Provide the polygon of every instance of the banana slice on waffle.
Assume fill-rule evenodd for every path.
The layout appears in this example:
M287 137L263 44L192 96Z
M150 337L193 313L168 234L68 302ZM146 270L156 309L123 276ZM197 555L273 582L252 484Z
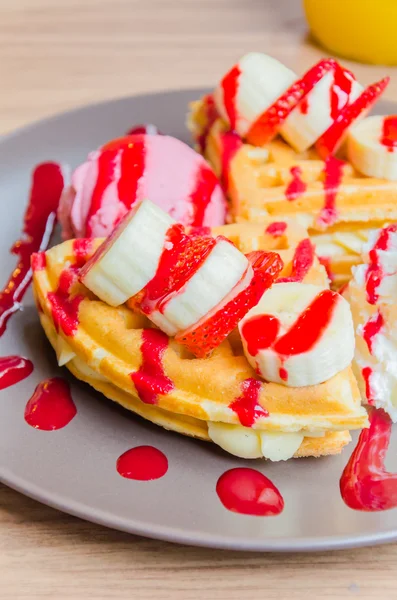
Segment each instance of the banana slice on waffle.
M66 242L49 250L40 261L34 261L34 293L42 326L59 359L78 378L88 383L109 398L150 421L171 430L205 440L211 440L233 454L244 457L263 456L272 460L284 460L293 456L318 456L338 453L350 439L349 431L367 426L367 414L360 404L360 397L350 366L319 385L294 388L261 380L247 361L238 332L234 330L207 358L196 358L174 339L153 326L145 315L128 308L126 304L114 307L99 299L80 282L79 273L101 244L102 240L75 240ZM297 267L296 253L299 245L307 250L307 238L303 230L289 222L268 221L259 225L248 224L224 226L221 233L236 243L241 251L277 249L285 262L281 277L292 278ZM326 272L314 257L310 264L305 263L305 282L326 285ZM251 450L244 445L245 434L251 437Z

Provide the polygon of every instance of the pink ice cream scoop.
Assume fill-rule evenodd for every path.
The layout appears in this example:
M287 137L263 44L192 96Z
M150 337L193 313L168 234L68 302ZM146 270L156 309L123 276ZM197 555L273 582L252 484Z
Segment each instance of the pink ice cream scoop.
M177 221L186 225L199 227L206 226L213 227L224 223L226 216L226 201L217 177L204 159L191 148L176 138L160 135L135 134L114 140L89 155L88 159L73 172L71 185L65 188L60 204L58 214L64 238L77 237L99 237L108 236L120 220L135 203L147 198L167 212Z

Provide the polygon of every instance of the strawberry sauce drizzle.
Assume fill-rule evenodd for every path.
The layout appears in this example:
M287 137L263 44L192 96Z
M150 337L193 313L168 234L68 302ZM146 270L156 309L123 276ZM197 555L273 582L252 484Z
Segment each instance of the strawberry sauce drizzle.
M256 356L260 350L271 348L283 358L308 352L314 347L321 337L323 332L327 327L332 317L333 312L340 299L339 294L330 290L325 290L318 294L308 307L303 311L285 334L278 338L280 323L276 317L269 314L255 316L245 322L242 328L242 335L246 343L249 354ZM285 375L280 374L280 378L284 379Z
M195 176L195 186L189 198L193 207L193 215L190 225L196 227L200 226L204 221L207 208L211 201L213 193L218 184L218 180L214 172L205 164L200 164Z
M309 238L300 241L295 250L292 262L292 267L291 274L287 277L279 278L276 283L295 282L302 282L312 267L315 255L314 247Z
M265 233L271 235L275 238L280 237L284 234L287 228L287 223L285 222L274 222L270 224L269 224L267 228L265 229Z
M18 356L8 356L0 358L0 390L5 389L27 378L33 371L33 363L28 359Z
M221 82L221 86L223 91L223 101L226 112L228 116L231 129L235 129L237 122L238 115L236 103L239 84L239 79L241 72L239 66L235 65L226 75Z
M136 202L138 186L145 169L146 148L143 136L133 136L130 143L121 152L120 177L117 186L119 199L125 206L129 210Z
M34 169L32 177L32 184L29 201L24 217L23 238L15 242L11 249L12 253L18 256L19 260L6 285L0 293L0 337L5 332L7 323L12 314L21 308L21 302L31 281L32 273L30 261L32 254L46 249L48 245L56 223L56 212L64 185L64 181L61 166L56 163L48 162L39 165Z
M366 296L368 303L374 305L378 300L379 296L377 291L379 286L382 281L384 274L378 251L387 251L391 234L397 232L397 224L394 224L382 229L374 246L369 253L369 262L366 274Z
M119 457L116 464L117 472L124 478L141 481L149 481L158 479L164 476L168 469L168 460L164 453L152 446L138 446L128 450Z
M255 516L274 516L278 515L283 511L284 505L284 501L280 493L274 484L270 480L257 470L250 468L241 467L226 471L218 480L216 487L216 491L221 502L226 509L236 513Z
M318 218L318 223L324 226L330 226L334 224L338 218L338 214L336 206L336 199L339 187L342 181L344 162L338 159L333 156L329 156L325 161L323 187L324 185L325 203Z
M383 316L379 310L372 318L371 317L363 327L363 338L366 343L370 353L372 354L373 350L373 344L375 338L381 330L384 324L384 320Z
M203 109L205 114L205 124L201 131L196 140L198 146L201 153L204 154L206 147L207 139L212 126L217 119L219 118L219 114L216 108L215 102L212 95L208 94L202 98Z
M65 335L72 336L77 332L79 323L78 313L80 305L84 298L82 294L73 295L72 289L78 282L80 269L84 266L87 261L92 248L92 240L87 238L83 238L74 240L73 245L74 259L74 263L62 271L60 275L57 289L53 292L49 292L47 297L51 307L54 324L57 331L62 330Z
M249 378L242 382L241 387L242 394L229 405L229 408L235 412L241 424L246 427L250 427L261 417L268 417L269 415L268 411L259 404L259 399L261 387L261 382L253 378Z
M364 367L362 370L362 375L364 380L365 386L366 399L368 403L368 404L372 405L374 404L374 400L371 387L371 377L373 372L371 367Z
M342 498L347 506L355 510L368 511L377 511L386 510L397 507L397 474L387 472L384 463L390 439L392 424L390 417L381 409L371 409L369 413L370 427L362 430L358 443L350 458L348 463L343 472L340 482L340 489Z
M308 97L305 97L301 102L299 105L299 111L303 114L305 115L308 114L309 108L309 102Z
M173 383L165 374L162 363L163 356L168 346L168 336L161 331L154 329L143 329L142 334L141 350L142 356L142 364L138 371L131 373L131 377L141 401L148 404L156 404L158 400L158 394L165 395L174 389Z
M337 62L334 72L334 76L333 83L330 88L330 95L331 117L334 121L342 108L349 103L349 98L352 88L353 82L355 79L352 73L338 64Z
M285 190L285 195L288 201L294 201L305 193L307 186L305 182L301 178L302 173L302 169L298 166L292 166L290 171L292 178Z
M47 431L57 430L66 426L77 414L77 410L72 398L69 385L66 381L60 378L53 378L45 380L38 385L25 407L25 421L31 426L36 429Z
M229 190L230 178L230 171L232 160L243 145L241 138L233 131L227 131L221 134L220 133L221 149L221 183L226 194Z
M388 152L394 152L394 149L397 148L397 116L386 116L383 120L382 134L379 142L387 148Z

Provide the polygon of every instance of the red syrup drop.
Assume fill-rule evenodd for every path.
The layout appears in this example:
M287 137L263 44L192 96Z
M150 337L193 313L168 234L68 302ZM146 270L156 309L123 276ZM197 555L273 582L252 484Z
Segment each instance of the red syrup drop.
M156 404L158 399L158 394L165 395L175 389L171 379L167 377L163 369L162 358L168 346L168 337L161 331L154 329L143 329L142 334L141 350L142 356L142 364L138 371L131 373L131 377L141 401L148 404Z
M147 481L159 479L165 475L168 469L168 460L164 453L152 446L140 446L129 449L118 458L116 465L117 472L124 478L142 481Z
M292 178L285 190L285 195L288 201L294 201L305 193L307 186L305 182L301 179L302 171L299 166L291 167L290 171Z
M298 106L299 106L300 113L305 115L308 114L309 108L309 103L307 95L301 102Z
M368 404L372 405L374 404L374 400L372 394L371 384L370 381L372 373L373 372L371 367L364 367L362 370L362 374L364 381L365 385L365 389L366 399L368 403Z
M207 95L202 98L203 109L205 116L205 125L201 131L200 135L196 139L200 152L204 154L206 147L207 139L212 126L219 117L219 115L215 105L215 102L212 95Z
M0 337L5 331L7 323L12 314L19 310L25 293L31 282L32 274L30 260L33 253L41 251L47 248L56 223L56 214L60 198L64 185L64 180L60 164L49 162L38 165L34 170L32 177L32 184L29 201L24 218L23 237L15 243L11 249L12 253L18 256L19 260L6 285L0 293Z
M18 356L0 357L0 390L5 389L21 381L29 376L33 371L33 363L28 359Z
M259 398L261 387L261 382L253 378L250 378L242 382L241 387L242 394L228 406L236 413L241 424L246 427L251 427L259 417L268 417L269 415L268 411L259 404Z
M340 480L340 489L343 501L352 509L364 511L380 511L397 507L397 474L387 472L384 462L390 439L392 424L390 417L381 409L371 409L369 413L370 427L361 431L357 446L353 452Z
M229 189L229 179L231 163L233 159L242 146L243 142L236 132L232 131L227 131L220 134L221 148L221 183L226 194Z
M368 303L375 305L379 297L377 291L378 287L383 279L384 275L378 251L384 251L388 249L391 234L397 232L397 224L394 224L384 228L380 232L376 243L369 253L369 263L366 274L366 295Z
M278 515L283 511L284 505L284 501L280 493L273 483L260 472L251 468L246 468L236 468L226 471L218 480L216 487L216 491L220 500L226 509L236 513L255 516L274 516Z
M366 323L363 328L363 338L367 345L369 351L372 355L374 339L381 330L384 324L384 319L379 309L378 312L371 318Z
M194 227L200 227L204 221L206 210L211 201L212 195L218 184L218 180L214 172L205 164L200 164L195 176L195 184L192 192L189 197L193 207L193 214L190 225Z
M126 136L143 134L144 135L164 135L158 128L156 125L152 124L141 124L143 125L139 125L135 126L126 132Z
M331 155L325 159L324 176L324 183L323 181L325 199L325 203L318 218L318 224L325 226L332 226L337 220L338 214L336 206L336 199L339 187L342 181L344 162Z
M231 129L235 130L238 118L237 105L237 96L239 84L239 79L241 72L239 66L235 65L226 75L221 82L221 86L223 91L223 101L226 112L228 116Z
M392 153L397 146L397 116L386 116L383 121L382 134L380 139L380 143L386 147L388 151Z
M38 384L32 396L26 405L24 417L26 422L31 426L36 429L47 431L51 431L60 429L66 426L77 414L77 410L72 398L69 385L66 381L60 378L54 378L45 380Z
M313 245L310 240L307 238L298 243L293 257L291 274L287 277L279 278L275 283L296 282L302 282L305 277L308 273L313 264L315 254Z
M265 229L265 233L271 235L275 238L280 237L284 234L287 228L287 223L285 222L273 222Z

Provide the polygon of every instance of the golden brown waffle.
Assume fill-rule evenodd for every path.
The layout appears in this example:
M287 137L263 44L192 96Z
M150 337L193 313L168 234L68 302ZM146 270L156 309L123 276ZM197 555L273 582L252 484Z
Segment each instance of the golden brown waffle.
M361 176L350 164L346 163L342 170L340 183L335 191L336 221L327 227L320 217L327 201L324 169L325 164L313 149L299 155L281 139L276 139L261 149L244 143L229 163L227 173L231 220L238 222L258 222L269 217L282 220L286 217L297 219L307 228L315 244L319 244L318 255L324 258L335 278L335 286L344 284L349 278L351 266L359 264L362 246L367 236L368 230L380 227L397 220L397 183L389 181ZM205 137L205 144L201 149L219 176L224 178L222 158L223 148L222 134L227 130L226 124L219 118L210 126L202 100L192 104L188 124L196 140ZM307 189L292 199L287 191L294 177L292 170L298 168L299 178ZM351 234L344 243L345 234ZM327 233L325 240L321 237L323 233Z
M239 424L238 416L230 407L231 403L241 396L245 383L257 377L245 358L239 338L235 331L207 359L195 359L172 339L165 338L166 342L161 361L164 376L173 384L167 394L159 393L153 404L142 402L132 376L143 367L143 337L151 325L147 319L124 306L113 308L98 300L79 283L75 283L70 290L69 299L79 296L78 323L73 335L66 335L62 327L56 328L48 294L58 289L61 273L70 268L76 260L73 240L50 249L46 254L46 267L34 272L34 291L42 325L60 360L78 377L128 409L155 423L187 435L208 439L207 421ZM351 439L347 430L360 428L367 425L366 412L361 406L356 382L349 368L322 384L304 388L290 388L276 384L263 382L260 386L257 404L268 411L269 415L256 420L253 427L259 430L274 432L302 431L307 433L326 432L324 437L305 437L296 456L316 456L338 452ZM249 249L249 244L265 246L263 225L244 224L223 227L221 232L239 243L243 250ZM284 245L280 251L285 257L294 252L288 241L306 234L296 226L289 225L283 243L280 238L268 242ZM318 263L313 265L307 277L307 281L325 281L324 269ZM85 258L89 259L102 240L92 240ZM286 272L290 268L287 259Z

